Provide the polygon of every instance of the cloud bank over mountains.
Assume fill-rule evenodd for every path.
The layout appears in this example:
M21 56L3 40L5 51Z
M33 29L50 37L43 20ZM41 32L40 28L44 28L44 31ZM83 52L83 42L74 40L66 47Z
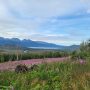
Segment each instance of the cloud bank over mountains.
M78 44L83 40L88 39L90 35L90 0L0 0L0 37L5 37L12 38L14 37L22 39L27 38L25 39L30 39L40 41L44 41L59 44L67 45L74 44Z

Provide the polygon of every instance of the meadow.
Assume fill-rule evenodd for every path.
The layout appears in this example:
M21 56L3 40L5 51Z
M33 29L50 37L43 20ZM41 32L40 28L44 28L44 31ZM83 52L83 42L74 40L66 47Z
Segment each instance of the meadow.
M25 72L18 73L14 71L1 71L0 74L0 90L90 90L90 44L89 42L85 43L87 42L81 44L80 50L71 52L67 54L63 53L63 54L59 52L59 53L56 52L52 54L52 52L47 53L49 54L44 54L42 55L46 55L50 57L65 57L70 56L70 59L67 60L63 62L57 62L51 63L43 62L42 64L38 64L38 67L32 70ZM36 57L37 56L33 57L36 58ZM26 53L25 55L27 55ZM33 55L35 55L34 53ZM31 54L30 56L32 56ZM39 56L38 58L40 58Z
M17 73L8 71L4 72L1 72L0 75L0 89L3 90L90 90L90 63L89 61L85 63L75 63L75 62L73 63L72 61L68 61L68 62L51 63L44 63L40 65L38 65L38 68L34 70L24 73Z

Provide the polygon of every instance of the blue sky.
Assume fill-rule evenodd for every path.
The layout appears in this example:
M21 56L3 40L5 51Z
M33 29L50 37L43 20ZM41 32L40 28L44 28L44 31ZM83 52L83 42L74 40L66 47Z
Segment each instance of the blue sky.
M38 41L43 41L57 44L64 45L80 44L82 41L90 38L90 0L0 0L0 37L13 38L17 38L24 39L24 38L33 40Z

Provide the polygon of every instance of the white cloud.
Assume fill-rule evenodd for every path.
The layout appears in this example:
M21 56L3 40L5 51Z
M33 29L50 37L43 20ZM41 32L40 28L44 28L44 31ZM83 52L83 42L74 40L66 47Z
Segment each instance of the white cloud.
M0 18L8 18L9 14L9 12L3 1L4 0L0 0Z
M74 44L80 44L81 43L80 40L77 40L74 38L69 37L69 35L61 34L63 35L53 35L55 34L49 35L45 35L37 34L33 34L29 37L33 40L38 41L42 41L54 43L58 44L62 45L60 44L65 45L69 45L73 43Z
M35 40L39 40L57 43L63 42L64 43L71 40L71 38L68 39L68 32L67 34L63 34L59 32L58 35L55 31L58 24L59 28L60 26L65 27L63 26L68 26L72 23L74 23L75 22L65 20L59 21L56 19L54 18L59 17L73 15L75 15L80 12L80 15L84 9L88 13L90 13L90 1L88 0L0 0L0 36L9 37L9 38L13 37L24 38L29 38ZM43 27L44 29L46 24L47 28L43 30ZM54 25L49 25L51 23ZM72 40L71 42L73 42Z
M86 12L89 13L90 13L90 0L80 0L83 4L86 9Z
M77 10L82 8L82 5L79 4L81 3L77 0L71 1L73 0L3 0L6 1L6 4L9 9L11 9L11 11L14 10L12 11L22 16L23 17L41 17L39 18L44 17L49 17L56 16L60 16L72 13L77 11Z

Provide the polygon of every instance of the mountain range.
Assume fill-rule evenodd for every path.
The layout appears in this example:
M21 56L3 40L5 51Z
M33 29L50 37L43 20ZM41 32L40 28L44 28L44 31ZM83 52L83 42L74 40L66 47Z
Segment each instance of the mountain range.
M7 46L20 47L30 48L34 48L47 49L57 49L66 50L64 49L71 50L75 50L79 48L79 45L74 45L68 46L58 45L51 43L49 43L41 41L34 41L27 39L19 40L21 39L15 38L10 38L12 39L0 37L0 46Z

